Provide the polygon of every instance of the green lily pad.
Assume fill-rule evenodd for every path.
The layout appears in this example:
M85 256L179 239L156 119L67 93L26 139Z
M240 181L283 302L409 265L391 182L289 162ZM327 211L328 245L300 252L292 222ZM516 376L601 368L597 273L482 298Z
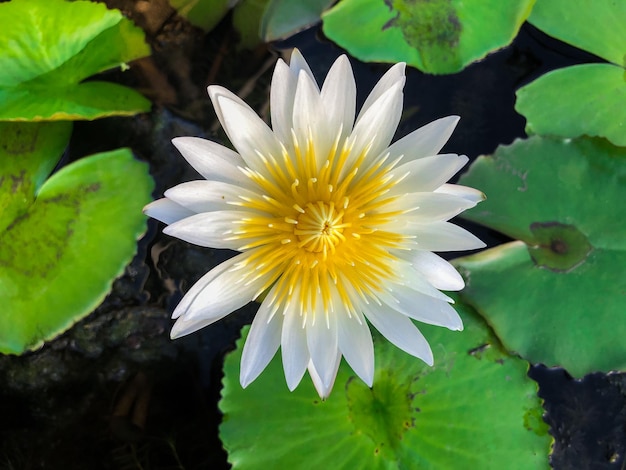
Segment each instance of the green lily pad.
M484 316L507 349L518 353L531 362L564 367L577 378L594 371L626 370L626 318L624 314L624 294L626 290L626 238L624 232L626 185L626 149L613 146L604 139L581 138L573 140L561 140L536 136L498 149L492 157L480 157L459 182L482 189L489 197L480 208L464 212L464 217L521 240L455 261L466 278L466 287L460 295Z
M130 115L149 110L150 102L134 91L120 85L95 81L80 83L87 77L114 67L127 67L126 62L151 54L142 32L116 10L108 10L104 4L85 1L41 0L14 0L0 5L0 64L0 120L65 120L88 119L114 115Z
M109 291L114 279L121 274L136 251L136 239L145 231L145 218L140 210L149 201L153 184L145 164L138 162L127 148L84 158L60 170L44 182L42 176L51 169L51 162L58 161L61 139L55 133L61 123L25 124L2 123L0 127L0 135L5 136L18 125L24 128L20 138L15 138L0 148L0 197L10 210L2 214L0 234L0 302L3 307L0 317L0 353L19 354L29 349L33 349L62 332L94 309ZM46 152L50 152L47 160L41 156ZM43 163L35 167L33 161Z
M261 41L261 36L260 27L265 10L270 0L241 0L236 6L233 11L233 25L239 34L239 46L246 49L252 49L259 45Z
M518 0L512 1L486 0L344 0L323 15L324 32L329 38L348 50L354 56L364 61L389 62L404 61L427 73L446 74L458 72L471 63L484 57L489 53L508 45L517 34L521 25L529 15L535 0ZM346 27L347 23L360 26L356 28Z
M335 1L331 0L300 0L296 2L292 0L270 0L263 15L260 27L260 35L264 42L268 42L286 38L298 32L307 28L320 21L322 12L328 8Z
M587 1L579 3L575 3L570 0L539 0L533 9L528 19L530 23L547 34L569 44L597 55L612 63L626 67L625 47L626 43L626 29L624 25L626 21L626 3L619 1L606 2L602 1Z
M291 469L338 468L394 469L403 468L446 469L472 468L489 469L547 469L551 440L544 422L536 385L526 375L528 363L504 352L488 328L469 307L458 305L459 311L464 321L466 331L458 332L420 324L434 351L435 365L430 367L402 351L375 334L376 373L373 388L368 388L342 361L333 391L327 401L320 401L308 377L294 392L289 392L284 379L280 358L278 354L260 377L243 391L239 383L239 369L243 340L238 341L237 350L227 356L220 408L224 414L220 434L234 469L287 468Z
M551 36L601 57L614 64L591 64L569 67L546 74L519 90L517 94L516 110L527 118L527 133L548 134L564 137L577 137L583 135L605 137L618 146L626 146L626 45L626 2L585 2L583 7L568 0L545 0L537 3L529 19L531 23Z
M626 146L626 72L623 68L610 64L586 64L552 71L518 90L517 95L516 110L527 118L526 132L530 134L540 134L567 137L577 137L583 135L605 137L618 146Z
M229 10L229 0L169 0L170 5L177 10L178 14L188 19L194 25L206 31L211 31L221 20Z

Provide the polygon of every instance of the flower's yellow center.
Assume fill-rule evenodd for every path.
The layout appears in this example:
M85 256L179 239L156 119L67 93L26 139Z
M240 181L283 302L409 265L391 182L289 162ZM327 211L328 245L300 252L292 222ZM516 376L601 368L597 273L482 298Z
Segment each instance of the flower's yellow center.
M402 244L403 236L386 229L399 213L386 211L384 207L396 197L386 195L397 180L392 173L396 162L387 162L387 155L368 160L368 148L353 156L350 144L337 138L325 159L319 159L311 135L305 145L300 145L294 134L294 154L283 149L283 156L258 154L264 165L262 170L243 169L244 173L258 186L258 198L243 199L239 205L254 211L258 216L242 219L233 235L242 241L240 251L250 251L249 256L235 269L241 269L243 283L262 277L267 280L259 293L273 286L274 293L267 300L278 309L293 305L306 323L309 314L323 312L326 316L337 307L334 302L339 301L347 312L354 311L354 297L374 299L386 280L394 276L392 263L396 258L391 251Z
M335 206L333 202L328 203L321 201L313 203L308 203L297 218L294 231L298 241L298 246L308 251L316 253L334 253L336 245L345 240L343 232L349 224L342 224L344 212L336 210Z

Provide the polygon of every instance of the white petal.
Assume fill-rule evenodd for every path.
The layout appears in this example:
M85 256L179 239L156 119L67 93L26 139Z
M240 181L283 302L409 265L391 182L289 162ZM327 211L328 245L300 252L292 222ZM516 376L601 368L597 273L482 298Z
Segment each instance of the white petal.
M183 298L179 303L172 314L172 318L175 319L188 311L191 305L206 286L223 273L228 270L234 267L239 261L248 257L250 253L243 253L227 260L212 269L197 281L187 292Z
M350 154L344 166L344 174L353 169L354 163L361 153L367 150L368 154L368 161L373 161L389 144L394 134L400 119L402 110L402 89L400 85L396 84L382 94L362 116L356 124L348 141L351 146Z
M448 194L464 198L475 203L478 203L485 200L486 196L480 191L466 186L454 184L444 184L434 191L438 193Z
M393 263L393 270L396 274L397 278L394 282L385 286L391 295L395 295L397 290L402 290L403 286L410 288L411 290L420 292L423 294L445 302L452 302L452 299L437 289L415 270L411 264L405 261L399 260Z
M245 305L256 298L268 280L267 275L248 280L247 271L239 268L237 264L246 258L241 254L221 264L212 270L199 281L200 287L193 286L176 308L173 314L173 318L177 318L183 327L185 323L202 319L211 322L221 318ZM175 334L173 329L172 336L181 336Z
M161 199L154 201L143 208L144 213L149 216L167 224L173 223L196 214L196 213L166 198L161 198Z
M284 144L291 144L291 130L293 126L293 106L297 80L297 76L294 76L289 67L281 58L277 62L271 82L270 95L270 108L272 128L278 139Z
M410 261L415 270L417 271L435 287L439 289L451 291L458 291L464 288L464 280L452 265L442 258L435 254L428 251L417 250L410 252L411 257Z
M300 382L306 370L310 360L305 329L302 323L302 317L294 301L285 307L283 325L281 337L281 345L282 361L287 385L290 391L294 390ZM299 298L299 287L297 285L291 298ZM283 314L279 310L276 315Z
M223 116L223 125L232 143L244 160L247 166L261 173L266 175L265 166L261 156L278 158L282 153L280 145L271 130L252 109L221 95L216 98Z
M207 89L210 98L219 121L230 139L229 132L225 125L224 114L219 102L219 98L226 98L234 102L251 111L253 110L240 98L229 90L219 85L210 85Z
M453 132L460 118L457 116L448 116L432 122L414 131L392 144L389 149L392 159L399 156L403 155L402 163L407 163L415 159L436 155L446 143Z
M274 356L280 345L283 322L283 318L282 311L274 315L275 307L267 300L273 297L275 287L268 295L259 308L252 323L250 330L243 349L240 373L240 383L244 388L257 378Z
M378 82L372 90L363 105L357 119L357 123L361 118L376 101L389 89L398 83L401 89L404 85L405 81L405 73L406 63L397 63L388 70Z
M314 76L309 66L304 57L297 48L294 48L291 55L290 60L289 67L294 77L299 77L300 71L304 71L315 81Z
M337 316L338 334L338 345L347 362L354 371L367 385L371 387L373 383L374 373L374 349L371 334L364 317L358 311L353 313L351 317L340 312Z
M320 398L325 399L329 396L334 384L338 370L341 360L341 353L337 352L331 369L333 370L332 377L329 384L325 384L322 379L320 375L317 371L312 361L309 362L308 369L314 386L320 397Z
M207 180L214 180L232 183L240 185L245 185L249 181L244 174L240 171L238 167L244 167L245 163L241 156L235 152L214 142L204 139L192 137L179 137L172 140L172 142L191 166Z
M247 238L244 241L233 233L237 230L242 219L247 218L253 218L257 215L249 212L234 210L222 210L224 211L205 212L188 217L170 225L163 230L163 233L200 246L218 248L224 248L236 250L247 243L253 239Z
M422 334L415 326L409 318L384 304L380 305L368 304L370 305L363 306L364 312L368 319L379 332L399 348L412 355L422 360L429 365L433 366L433 357L431 349L428 343Z
M393 170L397 178L403 177L403 179L390 190L390 195L403 195L407 193L432 191L439 187L447 181L463 167L467 163L468 159L466 156L453 154L443 154L439 155L417 159L402 165Z
M195 213L234 209L243 202L243 198L258 198L258 195L242 187L235 185L218 181L197 180L180 184L166 191L165 196L176 203L187 208Z
M328 131L325 112L321 98L317 86L309 75L302 70L299 76L294 100L293 119L293 129L298 141L301 151L305 151L309 137L311 137L314 144L318 168L327 160L329 150L333 142L330 137Z
M334 378L334 367L338 350L338 341L336 319L336 312L325 312L323 306L319 304L314 319L307 318L306 330L307 344L311 360L325 387L330 387ZM310 317L313 312L309 312Z
M406 222L411 221L423 223L440 220L447 220L457 215L465 210L475 206L475 202L460 197L447 194L430 192L423 192L421 193L410 193L399 197L394 201L381 207L378 212L392 212L404 210L411 211L398 217L398 222Z
M442 326L452 330L463 330L462 322L456 311L444 300L438 299L404 286L395 285L391 296L380 295L379 298L391 308L401 313L421 322L437 326Z
M341 55L334 63L328 73L321 90L321 98L326 111L327 125L331 134L336 134L341 127L343 136L344 137L350 134L355 120L356 104L356 85L352 69L348 59L345 55Z
M430 251L458 251L482 248L486 246L482 241L468 231L460 227L448 222L433 222L426 224L408 224L407 231L411 234L416 236L416 243L418 249Z

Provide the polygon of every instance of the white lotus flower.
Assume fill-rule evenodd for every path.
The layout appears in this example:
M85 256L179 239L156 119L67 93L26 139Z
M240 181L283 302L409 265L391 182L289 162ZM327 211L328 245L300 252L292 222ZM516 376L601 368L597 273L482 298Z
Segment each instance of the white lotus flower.
M208 91L219 119L237 152L210 141L192 137L175 138L173 143L205 180L183 183L165 192L165 197L146 206L145 213L168 224L164 233L201 246L232 249L241 253L211 270L189 290L173 313L172 339L189 334L218 320L267 292L255 317L243 351L240 380L244 388L259 375L280 347L287 385L293 391L308 369L320 397L327 397L331 391L342 355L360 378L371 387L374 375L374 352L368 322L399 348L431 365L434 359L429 344L410 319L461 331L463 323L451 305L452 300L437 289L462 290L464 281L451 265L430 251L466 250L485 246L474 235L446 221L485 198L480 191L444 183L468 162L467 156L437 154L453 131L459 117L444 117L411 133L390 146L402 112L405 63L393 66L378 82L355 119L356 85L348 58L337 58L320 90L303 56L295 49L289 66L279 59L271 83L271 130L244 101L220 86L210 86Z

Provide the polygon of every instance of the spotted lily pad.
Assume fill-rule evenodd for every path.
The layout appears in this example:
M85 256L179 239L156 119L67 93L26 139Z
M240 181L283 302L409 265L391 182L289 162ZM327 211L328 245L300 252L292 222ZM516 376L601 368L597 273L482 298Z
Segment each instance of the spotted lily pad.
M108 10L104 4L86 1L42 0L15 0L0 4L0 102L0 120L66 120L89 119L113 115L130 115L149 110L150 102L134 91L118 84L96 81L83 82L87 77L114 67L127 67L126 62L148 55L150 51L144 40L143 32L116 10Z
M461 296L485 317L507 349L518 353L531 362L562 366L577 378L593 371L626 370L626 317L624 313L626 286L626 240L624 224L626 217L626 149L613 146L604 139L586 138L563 140L536 136L498 149L493 156L479 158L459 182L483 189L489 198L479 208L464 212L464 217L521 240L455 261L466 278L467 284Z
M508 45L516 35L521 25L529 15L535 0L516 0L512 1L486 0L343 0L323 15L324 32L329 38L348 50L354 56L364 61L395 62L404 61L427 73L446 74L458 72L471 63L484 57L489 53ZM345 25L359 25L355 29Z
M458 305L466 331L454 332L441 328L420 324L434 351L435 365L431 367L398 349L379 336L375 335L376 372L373 387L367 387L345 363L341 364L333 391L327 401L320 401L310 381L305 381L293 392L289 392L284 379L280 358L278 354L260 377L244 391L239 384L239 369L243 340L238 341L237 350L226 357L224 384L220 408L224 414L220 434L234 469L287 468L291 469L338 468L395 469L401 468L446 469L472 468L489 469L547 469L551 439L542 420L542 410L535 383L526 376L528 363L504 352L485 324L469 307Z
M69 123L0 123L0 200L3 204L0 225L0 353L20 353L36 347L65 330L96 307L110 289L113 279L121 274L136 251L136 239L145 231L145 218L140 210L149 201L153 184L146 165L135 160L129 150L124 149L86 157L66 167L44 180L60 157L69 137Z
M518 91L516 109L527 118L527 133L550 134L565 137L575 137L584 135L605 137L617 145L626 146L626 27L626 2L591 2L574 3L569 0L545 0L537 3L529 19L532 24L551 36L599 56L611 63L607 64L586 64L557 70L544 75Z

